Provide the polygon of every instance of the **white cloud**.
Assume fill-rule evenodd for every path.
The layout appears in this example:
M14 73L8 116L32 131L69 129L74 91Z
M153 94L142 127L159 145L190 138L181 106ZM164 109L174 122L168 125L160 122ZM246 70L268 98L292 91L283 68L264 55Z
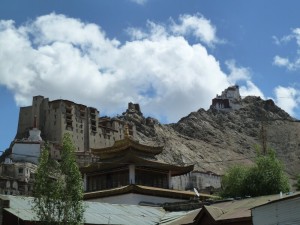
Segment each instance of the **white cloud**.
M274 36L272 36L272 38L273 40L276 45L280 45L281 43L280 39L278 37Z
M201 107L208 108L213 97L229 86L231 80L244 80L247 85L243 86L245 91L259 93L258 88L251 82L251 78L245 68L239 68L233 63L229 65L231 71L229 78L221 69L219 63L213 55L209 54L202 44L191 44L181 35L172 33L168 27L160 24L149 22L146 29L141 34L136 33L134 40L121 43L117 40L106 37L105 32L97 25L83 22L77 19L67 17L63 15L49 14L38 18L19 27L15 26L13 21L0 21L0 85L4 85L14 93L17 104L22 106L31 104L32 96L37 95L43 95L52 99L63 98L98 108L101 112L110 113L120 113L126 108L128 101L139 102L145 115L151 115L159 118L165 118L165 122L173 122ZM133 34L135 30L127 31ZM214 40L207 38L208 42Z
M278 66L281 67L287 67L291 69L292 67L291 62L290 64L289 59L281 57L277 55L276 55L273 60L273 64Z
M132 40L140 40L148 37L148 34L141 30L141 29L131 27L126 29L127 34L131 37Z
M299 107L300 103L300 92L294 88L290 87L287 87L277 86L274 91L276 99L275 100L276 104L292 116L295 116L295 110Z
M246 84L241 86L240 87L240 92L241 96L245 97L246 96L259 96L263 99L265 99L264 95L260 89L250 80L246 80Z
M259 88L251 81L251 73L249 68L242 67L238 67L236 66L236 62L233 60L229 60L225 62L225 63L229 71L228 80L232 85L239 83L240 83L240 93L242 97L249 96L260 96L261 98L265 98L263 94Z
M147 21L146 26L146 28L144 29L134 27L130 27L126 29L127 34L129 35L132 41L141 40L145 39L153 41L157 41L168 38L170 35L167 30L168 29L167 25L159 24L155 23L151 21Z
M291 41L294 37L294 35L288 35L286 36L281 37L283 38L279 38L276 36L272 36L272 40L273 39L275 44L278 45L286 44L287 43Z
M229 82L233 84L237 83L237 81L244 80L250 80L251 78L249 69L244 67L238 67L236 66L236 62L233 60L229 60L225 62L226 65L229 70L230 74L229 72L228 78Z
M179 16L178 23L173 19L171 17L168 24L158 24L151 21L147 21L147 29L145 30L139 28L135 28L131 27L127 29L127 33L130 35L133 40L137 40L147 38L153 39L158 37L160 38L170 36L170 35L175 36L190 37L192 36L202 43L212 48L216 43L222 43L222 41L217 37L216 32L216 28L212 25L210 21L199 14L193 15L189 15L185 14Z
M204 43L208 45L212 45L219 42L219 41L216 35L216 28L211 24L210 20L208 20L202 16L200 15L190 15L184 14L186 15L181 15L179 18L179 22L177 25L173 20L173 25L171 26L171 30L174 34L185 35L192 35L197 38Z
M295 28L292 32L294 37L296 40L298 46L300 46L300 28Z
M296 28L292 30L291 34L284 36L281 38L274 36L273 37L275 44L279 45L287 43L293 40L297 41L296 42L296 45L298 49L296 51L296 57L292 60L286 57L284 57L277 55L273 58L273 65L286 68L287 70L294 71L300 69L300 28Z
M283 67L290 71L294 71L300 68L300 58L298 58L292 62L287 58L281 57L277 55L273 58L273 65L275 65L279 67Z
M132 2L136 3L140 5L144 5L148 0L129 0Z

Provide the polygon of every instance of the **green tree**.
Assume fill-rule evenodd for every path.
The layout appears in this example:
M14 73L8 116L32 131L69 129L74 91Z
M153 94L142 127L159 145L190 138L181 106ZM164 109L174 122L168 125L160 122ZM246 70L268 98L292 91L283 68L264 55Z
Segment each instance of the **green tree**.
M281 192L285 192L289 191L289 184L287 176L284 173L284 168L281 162L277 159L273 150L269 150L267 155L262 155L258 153L254 166L250 167L240 166L236 166L232 168L227 172L222 180L222 186L221 197L233 197L256 196L275 194Z
M284 172L284 168L281 162L277 158L273 150L269 150L267 155L263 155L259 154L256 159L256 164L252 167L251 167L245 180L245 191L246 195L255 196L272 194L289 191L289 182L287 177Z
M83 198L83 184L82 177L77 164L74 152L75 148L72 142L71 138L69 134L64 136L63 143L63 148L61 156L61 171L64 177L64 187L62 191L63 193L62 197L62 201L64 204L64 221L68 221L75 225L76 224L80 224L83 220L83 215L84 209L82 200Z
M222 178L222 189L221 196L226 197L230 197L243 196L244 194L244 182L246 175L248 172L248 168L244 166L240 165L233 165L235 166L229 168L228 170Z
M33 209L36 213L39 219L46 224L54 224L58 217L58 211L61 209L58 209L60 199L61 185L60 180L57 178L59 174L59 164L49 158L49 152L47 144L42 151L39 162L39 164L35 178L34 189L34 204Z
M296 186L296 190L299 191L300 191L300 175L298 175L297 178L297 182L295 186Z
M61 162L59 163L49 157L49 147L46 145L41 154L36 176L34 187L34 200L33 209L36 213L40 221L43 221L43 224L62 224L75 225L82 224L84 219L83 216L84 208L82 198L83 200L83 193L82 178L78 167L76 161L74 153L74 146L72 143L70 135L66 134L63 138L63 144L61 152Z

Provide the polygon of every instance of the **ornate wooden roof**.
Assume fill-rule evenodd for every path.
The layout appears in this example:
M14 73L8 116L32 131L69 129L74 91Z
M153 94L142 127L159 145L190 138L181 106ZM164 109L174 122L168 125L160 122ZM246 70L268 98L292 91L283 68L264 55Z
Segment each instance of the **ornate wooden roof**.
M125 154L130 151L131 152L133 152L137 154L141 153L145 155L153 156L161 153L164 147L160 146L150 146L142 144L134 140L130 137L129 136L125 136L125 138L121 140L115 141L114 145L110 147L95 149L91 149L92 153L93 154L98 156L102 159L118 157L120 155Z
M128 154L120 156L115 158L100 160L97 162L85 167L82 167L81 170L84 173L96 173L100 171L108 170L126 166L130 164L135 164L136 168L140 167L156 169L168 172L169 171L170 171L172 176L176 176L186 174L190 172L194 169L194 165L181 166L169 164L162 162L159 161L154 158L148 158L144 157L134 154L131 153L133 152L128 152Z

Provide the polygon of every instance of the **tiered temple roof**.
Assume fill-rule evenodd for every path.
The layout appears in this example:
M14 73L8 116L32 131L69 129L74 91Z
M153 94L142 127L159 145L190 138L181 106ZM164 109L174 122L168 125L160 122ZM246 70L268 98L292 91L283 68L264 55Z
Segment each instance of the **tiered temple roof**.
M93 154L98 156L102 159L113 158L121 155L125 155L129 153L133 153L136 155L145 155L153 157L154 156L161 153L164 147L160 146L151 146L140 144L139 142L135 141L130 137L129 136L125 136L125 138L121 140L116 141L113 146L104 148L96 149L92 149Z
M176 176L188 173L192 171L195 165L179 166L165 163L160 161L154 157L159 154L163 151L163 146L150 146L139 143L131 138L130 136L125 136L124 140L119 140L115 142L113 146L104 148L96 149L92 149L92 153L101 159L97 162L92 164L86 167L82 168L82 172L88 173L92 173L101 170L113 169L119 167L126 166L130 164L133 164L138 167L157 169L158 170L170 171L171 176Z

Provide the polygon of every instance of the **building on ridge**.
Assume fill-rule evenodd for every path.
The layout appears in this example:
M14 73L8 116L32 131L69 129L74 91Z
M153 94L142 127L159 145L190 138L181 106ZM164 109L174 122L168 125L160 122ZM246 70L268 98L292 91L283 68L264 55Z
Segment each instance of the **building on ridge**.
M221 95L217 95L216 98L213 99L212 102L211 108L216 109L222 111L226 111L240 109L241 105L241 97L239 91L239 86L237 85L233 85L235 86L231 86L224 90Z
M55 159L60 159L60 151L59 149L62 143L62 139L65 133L70 133L76 149L75 153L80 164L81 165L87 164L94 160L90 150L92 148L100 148L112 146L115 141L124 138L124 122L116 118L100 117L100 113L96 108L90 107L67 100L60 99L52 101L42 96L33 96L32 106L22 107L20 108L18 128L16 139L23 140L27 135L28 131L32 129L32 125L35 118L44 140L50 143L51 153ZM129 129L132 135L136 135L135 126L130 124L129 124ZM135 105L132 107L139 107Z

